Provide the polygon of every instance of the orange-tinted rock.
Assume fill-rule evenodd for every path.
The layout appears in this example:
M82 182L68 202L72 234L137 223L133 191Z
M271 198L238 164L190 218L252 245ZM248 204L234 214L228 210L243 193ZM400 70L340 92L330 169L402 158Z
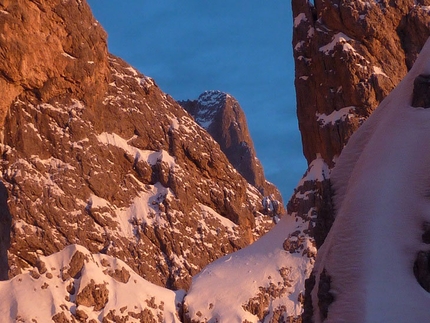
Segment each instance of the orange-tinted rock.
M3 126L3 160L1 167L4 183L9 194L9 206L13 221L9 254L10 277L20 273L23 269L38 266L38 254L50 255L70 244L81 244L94 253L101 252L124 260L132 269L153 283L175 289L188 288L192 276L213 260L247 245L273 226L272 218L263 215L263 195L246 181L233 167L212 137L196 123L178 103L160 90L153 80L141 74L122 60L106 52L106 34L94 19L85 1L0 1L0 38L0 92L5 94L2 101L7 113ZM78 277L81 261L77 260L72 275ZM119 273L124 281L128 275ZM71 275L65 270L63 276Z

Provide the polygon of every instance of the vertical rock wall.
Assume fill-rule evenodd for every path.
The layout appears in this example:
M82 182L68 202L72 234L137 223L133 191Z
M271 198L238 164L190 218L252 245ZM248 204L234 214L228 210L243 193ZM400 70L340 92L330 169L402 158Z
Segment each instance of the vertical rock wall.
M336 159L352 134L372 112L392 89L397 85L412 65L430 33L430 9L428 1L332 1L316 0L314 4L306 0L293 0L293 40L298 121L302 137L303 151L308 162L309 168L302 185L298 187L288 205L289 212L310 219L313 224L311 228L312 234L316 237L318 247L322 243L334 218L334 211L331 199L332 194L329 181L329 170L323 173L317 169L330 169L336 164ZM304 199L304 195L313 197Z

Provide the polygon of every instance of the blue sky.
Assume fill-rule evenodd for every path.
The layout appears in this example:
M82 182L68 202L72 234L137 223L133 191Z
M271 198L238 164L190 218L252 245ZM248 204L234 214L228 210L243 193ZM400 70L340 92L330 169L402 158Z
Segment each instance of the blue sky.
M276 184L281 191L286 203L306 168L306 163L303 157L295 110L294 69L291 41L292 33L292 15L289 1L281 0L260 1L254 0L220 0L214 1L194 0L184 1L162 0L153 1L135 0L124 1L112 0L88 0L94 14L108 33L108 43L110 52L121 57L144 74L153 78L162 90L178 100L195 99L206 90L219 90L229 93L237 99L245 112L258 157L262 161L267 179Z

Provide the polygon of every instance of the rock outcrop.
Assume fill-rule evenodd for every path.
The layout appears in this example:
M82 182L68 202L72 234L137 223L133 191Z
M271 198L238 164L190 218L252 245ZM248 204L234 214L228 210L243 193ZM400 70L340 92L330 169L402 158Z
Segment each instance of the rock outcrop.
M328 1L316 0L314 6L306 0L293 0L294 25L293 42L296 73L297 110L303 145L304 154L309 164L320 154L326 163L331 167L350 136L406 74L430 33L430 19L428 5L414 1Z
M266 180L261 162L258 160L252 139L248 129L245 115L237 100L229 94L218 91L206 91L200 95L197 100L180 101L179 103L192 115L198 124L208 131L219 145L231 163L236 169L248 182L259 190L266 198L266 212L275 215L282 215L284 211L282 198L278 189L271 183Z
M55 101L68 95L83 102L89 106L93 106L101 100L108 86L107 82L109 73L107 54L106 33L94 18L86 2L70 0L58 2L49 1L4 0L0 2L0 58L0 87L2 95L0 106L0 126L2 130L5 117L10 106L20 94L29 93L42 102Z
M120 59L107 53L105 32L94 19L86 2L81 0L55 1L12 1L0 0L0 90L2 94L3 132L1 169L3 182L9 194L9 209L13 219L9 257L9 278L37 267L40 257L55 253L71 244L80 244L93 253L103 253L124 261L141 276L156 284L174 289L188 288L193 275L211 261L246 246L273 226L272 217L264 216L263 195L245 180L231 164L219 146L205 130L201 128L179 104L160 90L153 80L141 74Z
M304 181L296 190L287 207L289 213L308 218L313 222L311 235L315 236L318 247L322 244L334 218L334 212L331 199L333 193L329 179L330 170L335 164L337 158L350 137L386 96L400 81L411 67L424 43L430 34L430 19L428 3L424 1L380 1L376 2L360 1L317 1L313 4L306 0L292 0L294 22L293 43L296 73L295 80L297 99L297 112L305 156L311 169L314 161L321 165L320 169L326 169L325 173L312 174L310 181ZM312 181L315 176L324 181ZM303 196L311 196L303 200Z

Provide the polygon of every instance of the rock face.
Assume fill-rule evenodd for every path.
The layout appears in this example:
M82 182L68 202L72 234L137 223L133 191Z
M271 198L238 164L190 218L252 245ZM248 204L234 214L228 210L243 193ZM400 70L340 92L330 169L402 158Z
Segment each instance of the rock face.
M2 101L0 105L0 126L3 127L4 119L9 108L19 94L31 92L33 96L42 102L57 100L73 93L73 98L91 106L100 101L107 88L107 83L109 72L107 56L106 34L102 27L95 21L86 2L71 0L56 2L50 1L0 0L0 54L2 58L0 64L0 87L2 94Z
M376 2L364 1L316 1L314 6L306 0L294 0L293 5L294 25L293 42L296 73L297 110L303 145L304 154L309 163L320 154L326 163L331 167L350 136L406 74L430 33L428 4L418 1L380 1Z
M4 113L1 169L3 182L9 194L9 209L13 219L9 255L9 278L37 266L40 255L50 255L76 242L94 253L100 252L125 261L133 270L153 283L175 289L188 288L192 276L212 260L246 246L274 225L272 218L264 216L263 195L239 174L209 134L197 124L181 106L159 89L153 80L141 74L120 59L107 53L105 32L94 19L87 4L82 0L56 1L1 1L0 6L0 57L0 92L4 95L1 108ZM10 228L5 212L4 228Z
M294 22L293 43L296 72L295 81L297 100L297 112L303 145L303 151L311 170L314 161L320 165L319 169L328 169L325 173L313 174L297 188L287 207L289 213L307 218L313 222L311 233L316 239L317 246L321 246L334 218L334 213L331 198L333 194L329 180L329 171L335 164L337 158L350 137L385 97L400 81L411 67L430 32L430 19L428 3L424 1L381 1L377 2L359 1L317 1L313 4L305 0L292 0ZM312 181L315 176L323 181ZM303 195L311 197L303 199Z
M335 211L332 199L335 192L330 181L330 173L341 151L353 134L387 95L400 81L411 67L425 42L430 35L429 1L322 1L292 0L294 22L293 43L296 72L295 80L297 99L297 111L302 138L304 154L310 167L287 205L288 213L306 219L310 222L308 234L315 239L317 247L321 246L334 220ZM422 88L417 96L417 105L426 105L426 78L424 75L420 82ZM308 306L303 317L304 322L311 322L312 306ZM330 299L330 295L321 295L322 299Z
M219 91L206 91L200 95L198 99L179 102L194 118L197 123L209 132L213 138L217 141L230 162L236 169L248 182L259 190L263 195L268 197L272 205L267 207L267 211L274 215L280 215L284 213L282 198L277 188L265 179L263 168L256 155L253 142L250 135L247 124L245 115L237 100L230 95Z

